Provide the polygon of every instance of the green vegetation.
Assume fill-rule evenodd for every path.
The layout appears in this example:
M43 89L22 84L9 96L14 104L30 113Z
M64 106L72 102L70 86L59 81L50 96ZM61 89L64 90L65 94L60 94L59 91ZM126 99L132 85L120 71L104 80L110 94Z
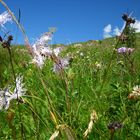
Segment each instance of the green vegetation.
M50 28L49 32L42 35L34 45L34 49L31 49L26 35L22 27L19 22L4 2L0 1L8 11L2 14L2 25L8 20L14 20L23 34L26 44L25 46L10 46L13 38L10 34L6 39L0 36L0 118L0 140L80 140L84 139L93 140L140 140L140 84L140 61L140 34L136 34L134 29L129 25L135 23L135 20L125 14L122 17L126 24L120 36L98 41L94 41L90 40L82 43L76 43L63 47L57 44L51 47L47 44L56 28Z
M65 47L61 54L62 57L68 55L72 57L72 61L69 67L65 70L63 74L58 74L53 72L52 69L53 64L51 59L47 59L45 65L41 71L39 72L35 65L30 63L31 59L26 48L18 46L19 47L11 47L14 69L16 74L22 74L24 78L24 81L27 92L23 98L23 102L12 101L8 110L0 110L0 140L17 140L21 139L30 140L48 140L55 131L60 133L56 139L65 140L73 140L77 139L80 140L84 139L84 133L88 127L89 123L93 119L90 119L90 115L94 110L93 121L93 126L86 139L93 140L107 140L111 139L118 140L136 140L140 139L140 102L139 98L132 98L128 95L133 92L133 87L140 84L140 62L139 64L140 56L140 34L137 33L135 50L130 54L118 54L116 50L113 56L114 48L113 43L116 39L107 39L101 42L98 41L94 42L91 41L83 43L79 47L74 44ZM4 88L9 85L13 84L14 79L7 49L1 47L0 48L0 87ZM122 125L120 129L115 129L108 125L113 122L115 122ZM46 88L45 90L40 77L43 79Z

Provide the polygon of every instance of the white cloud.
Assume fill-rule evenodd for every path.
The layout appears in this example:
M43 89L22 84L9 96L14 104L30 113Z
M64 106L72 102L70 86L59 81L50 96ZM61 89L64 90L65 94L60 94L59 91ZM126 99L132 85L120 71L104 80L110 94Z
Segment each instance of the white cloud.
M113 30L113 34L116 36L120 36L121 34L121 30L117 27Z
M135 20L137 21L131 26L134 28L136 28L136 32L140 32L140 21L139 20Z
M112 29L111 24L107 24L109 25L105 26L104 31L106 33L110 33L111 31L111 27Z
M103 32L103 37L106 38L112 37L112 35L110 34L112 30L111 24L107 24L109 25L105 26L104 30L103 28L104 34Z

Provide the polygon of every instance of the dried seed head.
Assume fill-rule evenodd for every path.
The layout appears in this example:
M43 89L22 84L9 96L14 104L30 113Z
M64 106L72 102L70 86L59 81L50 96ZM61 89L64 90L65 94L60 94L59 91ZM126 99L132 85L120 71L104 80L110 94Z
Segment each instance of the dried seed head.
M89 121L88 127L84 133L83 135L85 139L87 137L89 133L91 133L93 127L94 121L95 123L98 118L97 114L95 110L93 110L93 111L90 115L90 123Z
M98 118L97 114L95 110L93 110L93 111L90 115L90 120L94 121L94 122L99 119Z
M55 140L58 136L61 130L62 133L64 133L68 140L75 140L76 138L74 137L76 137L71 128L65 124L60 124L62 125L57 125L56 128L57 129L50 138L49 140Z
M49 140L54 140L58 137L59 133L59 130L56 130L52 135Z
M140 86L136 85L138 86L133 87L133 91L128 95L128 99L138 99L139 96L140 98Z

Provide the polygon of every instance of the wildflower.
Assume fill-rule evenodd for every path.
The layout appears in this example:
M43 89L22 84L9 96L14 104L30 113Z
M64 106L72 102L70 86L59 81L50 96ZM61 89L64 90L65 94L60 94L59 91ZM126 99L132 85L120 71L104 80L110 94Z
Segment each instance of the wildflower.
M12 18L10 14L6 11L4 12L0 15L0 26L3 27L4 27L4 24L8 23L6 22L11 22L12 20Z
M122 48L118 48L117 51L119 53L126 53L127 49L126 47L120 47Z
M9 98L11 95L10 90L9 92L9 88L4 89L6 90L1 90L0 93L0 110L5 109L6 111L9 107L9 103L10 104Z
M20 97L24 96L26 92L26 89L22 87L24 87L24 83L22 83L23 79L23 76L18 76L16 79L16 86L13 93L10 98L11 100L14 99L18 99Z
M55 55L57 57L59 54L63 49L63 47L59 47L54 49L51 48L48 43L52 38L52 36L53 32L47 32L49 33L45 33L42 35L41 36L34 44L33 43L32 49L33 47L34 57L31 63L35 63L39 68L42 68L47 57L52 57L50 56Z
M90 115L90 121L88 125L88 127L84 133L84 135L83 133L84 137L87 137L88 135L92 130L94 122L96 122L96 121L98 118L97 114L95 110L93 110L93 111Z
M26 89L22 87L24 87L24 86L23 82L22 84L23 78L22 76L18 76L16 79L16 86L13 93L10 91L10 87L6 88L5 90L1 90L0 93L0 110L5 109L6 111L9 107L10 103L11 100L15 99L19 99L19 97L21 97L25 95L26 91Z
M116 131L114 130L120 129L124 126L119 122L115 121L113 122L112 122L108 124L108 128L110 131L110 139L113 140L114 139L114 135Z
M118 48L117 51L117 52L121 54L125 54L128 53L129 54L133 52L135 50L133 48L121 47L122 48Z
M48 43L51 39L51 37L52 37L50 33L44 33L33 45L32 47L35 54L37 53L41 53L42 49L43 51L44 49L49 47Z
M40 54L36 54L33 59L31 63L37 64L36 65L40 68L42 68L44 64L44 62L46 58Z
M128 48L127 51L129 54L134 51L134 48Z
M54 49L53 48L53 53L57 56L60 54L63 49L63 47L58 47Z
M97 62L96 61L95 66L97 69L101 69L102 65L103 64Z
M140 86L138 85L134 87L133 88L132 94L131 92L128 96L128 99L138 99L136 98L140 97Z
M69 65L70 58L62 58L64 59L59 59L54 65L53 71L56 73L60 73L63 69L66 69Z
M52 34L49 32L47 33L45 33L33 44L32 49L33 47L34 57L32 61L32 63L38 64L36 65L40 68L42 68L44 64L45 59L46 61L46 56L50 56L48 55L52 54L52 52L51 48L50 48L48 43L51 39L52 38Z
M36 41L35 45L37 45L35 46L40 48L40 46L47 47L48 46L48 42L51 41L52 37L52 34L49 32L42 34L40 38Z
M83 51L82 53L81 51L80 56L84 56Z
M109 130L114 131L118 129L122 128L122 124L120 122L114 121L115 122L110 122L112 123L108 124L108 129L111 129Z

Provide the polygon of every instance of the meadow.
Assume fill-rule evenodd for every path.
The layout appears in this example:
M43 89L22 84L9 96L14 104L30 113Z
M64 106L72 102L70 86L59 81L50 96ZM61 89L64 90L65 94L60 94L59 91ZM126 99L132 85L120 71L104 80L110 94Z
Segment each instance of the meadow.
M50 45L48 39L53 33L52 31L42 35L35 45L40 45L42 37L46 39L44 45L46 45L48 50L44 50L39 54L37 54L38 50L33 50L36 57L32 57L28 44L21 46L13 46L11 42L15 38L10 36L5 40L1 39L0 52L0 134L0 140L81 140L85 139L90 140L140 140L140 60L140 33L130 32L130 26L126 24L126 27L120 36L122 37L122 34L126 34L128 38L124 42L116 37L100 40L74 43L69 45ZM38 55L44 60L38 62Z

